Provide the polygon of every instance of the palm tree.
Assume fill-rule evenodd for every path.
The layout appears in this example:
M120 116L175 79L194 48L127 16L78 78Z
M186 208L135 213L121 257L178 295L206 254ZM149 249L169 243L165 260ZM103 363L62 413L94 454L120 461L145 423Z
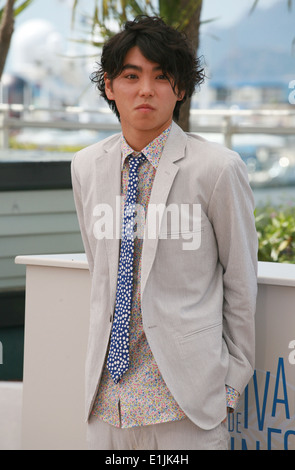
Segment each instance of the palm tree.
M21 2L17 0L6 0L5 6L0 9L0 81L2 76L6 61L10 46L11 40L14 30L14 18L30 5L34 0L27 0Z

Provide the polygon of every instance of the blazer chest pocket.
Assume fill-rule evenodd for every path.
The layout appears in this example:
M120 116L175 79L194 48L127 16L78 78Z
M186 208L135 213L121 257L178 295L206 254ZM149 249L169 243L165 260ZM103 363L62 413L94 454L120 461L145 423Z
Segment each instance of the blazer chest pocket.
M163 240L178 240L181 244L181 249L185 251L190 251L197 250L200 248L202 240L202 234L204 230L202 227L198 230L192 231L170 232L164 233L163 231L160 235L159 238ZM174 244L174 249L176 247Z
M167 206L161 206L161 211L162 216L160 232L160 238L175 238L180 235L184 237L192 233L196 233L202 231L202 209L200 204L193 204L189 203L175 204L172 203Z

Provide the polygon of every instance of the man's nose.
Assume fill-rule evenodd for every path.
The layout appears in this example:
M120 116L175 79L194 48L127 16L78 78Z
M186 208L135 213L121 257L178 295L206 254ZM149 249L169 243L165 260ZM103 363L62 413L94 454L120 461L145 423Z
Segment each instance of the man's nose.
M153 96L154 94L154 86L153 81L147 78L148 79L143 79L140 84L140 87L139 92L141 96Z

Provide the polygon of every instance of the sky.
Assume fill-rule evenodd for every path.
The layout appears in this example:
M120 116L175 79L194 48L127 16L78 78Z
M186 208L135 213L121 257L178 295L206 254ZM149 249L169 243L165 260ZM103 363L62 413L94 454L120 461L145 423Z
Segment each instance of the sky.
M71 5L73 4L73 0L35 0L29 8L18 17L17 21L17 25L34 18L42 18L54 23L59 31L69 31L71 22ZM240 19L243 15L249 11L255 0L203 0L202 16L204 20L214 18L218 18L218 26L227 26L233 24ZM259 7L262 8L266 8L277 2L286 2L286 0L260 0ZM86 4L85 5L92 5L92 1L88 0L80 0L81 5Z
M215 23L219 27L223 27L232 25L239 21L241 17L249 12L254 3L254 0L203 0L202 15L202 19L205 20L213 18L218 18ZM286 0L260 0L259 8L268 8L279 1L280 2L286 2Z
M23 32L23 25L33 20L42 20L51 23L52 27L64 38L65 45L61 46L65 49L59 52L68 56L72 56L85 54L85 45L81 52L81 46L71 40L75 37L82 37L77 26L74 31L71 27L71 19L73 0L34 0L30 6L16 18L15 30L6 67L7 72L17 73L17 64L23 61L25 55L33 56L36 58L46 55L42 52L45 42L51 41L54 50L53 43L58 43L58 37L50 36L44 32L42 41L37 41L36 25L29 27ZM203 21L207 20L214 19L214 27L220 28L230 26L237 22L246 14L251 10L254 0L203 0L202 15ZM259 0L259 8L268 8L278 1L286 4L287 0ZM81 9L87 9L91 11L94 4L94 0L80 0ZM0 0L0 7L4 2L4 0ZM25 43L29 44L25 50ZM204 27L210 28L210 24ZM31 41L28 39L31 35Z
M17 17L16 21L15 30L17 31L18 27L31 20L40 19L45 20L51 23L57 31L61 33L68 41L68 48L75 48L74 43L69 40L80 33L77 27L74 31L71 27L71 17L73 0L34 0L32 4L23 12ZM241 17L249 12L255 0L203 0L202 15L203 20L215 19L214 24L215 27L225 27L230 26L239 21ZM268 8L278 1L286 4L287 0L259 0L259 8ZM94 0L80 0L81 9L88 9L92 10L94 4ZM0 5L4 3L4 0L0 0Z

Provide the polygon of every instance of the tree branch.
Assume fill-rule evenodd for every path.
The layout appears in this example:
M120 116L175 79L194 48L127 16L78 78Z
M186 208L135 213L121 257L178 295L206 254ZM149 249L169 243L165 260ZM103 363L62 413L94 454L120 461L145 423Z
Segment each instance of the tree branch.
M196 7L192 14L190 15L189 20L184 28L184 31L191 42L196 55L197 55L199 46L199 40L200 22L202 6L202 0L198 0ZM190 127L190 123L189 122L190 116L191 98L188 98L182 105L180 109L180 114L178 122L181 128L185 131L189 131ZM191 0L182 0L181 5L182 11L187 11L189 7L191 12Z
M11 39L14 29L14 6L15 0L7 0L3 13L0 26L0 79L1 79L8 53L10 45Z

